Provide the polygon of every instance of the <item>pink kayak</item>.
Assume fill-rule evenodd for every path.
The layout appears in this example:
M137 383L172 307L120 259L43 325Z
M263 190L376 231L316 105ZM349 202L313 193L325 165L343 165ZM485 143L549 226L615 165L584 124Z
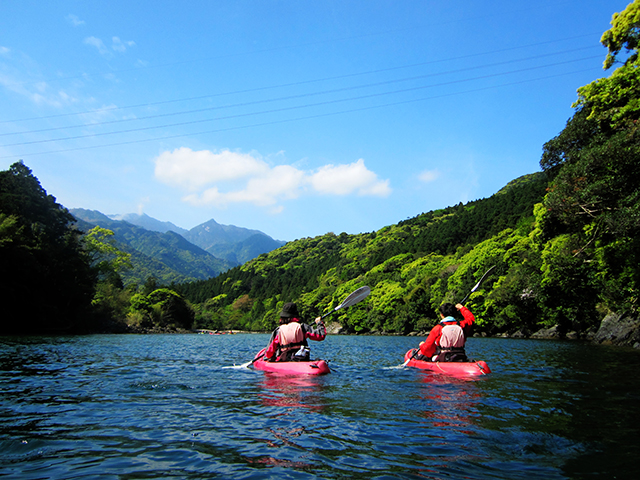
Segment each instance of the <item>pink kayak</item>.
M409 366L438 373L454 376L466 376L485 375L491 373L491 371L486 362L482 361L460 362L434 362L412 359L406 364ZM413 354L415 349L411 349L404 355L405 363Z
M321 375L330 373L329 366L325 360L302 361L278 362L267 362L263 357L265 349L262 349L255 357L252 364L255 369L275 373L291 375Z

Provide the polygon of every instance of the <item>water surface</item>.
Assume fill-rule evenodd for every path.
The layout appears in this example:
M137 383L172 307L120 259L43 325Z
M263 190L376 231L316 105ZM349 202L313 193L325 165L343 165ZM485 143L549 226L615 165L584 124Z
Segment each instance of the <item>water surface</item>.
M494 373L477 379L458 379L425 373L412 368L394 369L419 339L408 337L329 336L324 342L312 343L312 356L329 359L332 373L321 377L281 377L248 369L221 368L248 361L268 341L268 335L105 335L67 337L0 338L0 476L29 479L62 478L320 478L539 479L637 478L636 459L640 458L638 352L584 344L548 341L474 338L467 343L469 356L487 361Z

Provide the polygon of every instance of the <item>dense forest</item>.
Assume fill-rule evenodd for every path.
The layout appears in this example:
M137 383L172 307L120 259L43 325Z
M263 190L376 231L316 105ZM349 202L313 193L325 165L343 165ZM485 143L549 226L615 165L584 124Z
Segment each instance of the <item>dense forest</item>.
M81 235L68 211L44 191L29 169L20 162L0 174L0 262L3 270L1 295L6 311L20 311L20 318L3 315L2 332L62 330L76 331L198 327L216 329L270 330L275 324L277 313L284 301L297 301L305 319L328 311L359 286L370 285L372 293L364 302L333 317L349 333L406 333L428 330L435 321L437 306L444 301L460 301L488 268L496 266L481 287L470 296L466 304L476 314L478 329L488 334L521 332L525 335L556 324L561 333L572 331L580 335L595 329L607 313L615 312L637 317L640 279L640 145L638 127L640 112L640 42L640 0L635 1L613 19L612 28L603 34L601 42L609 50L603 66L612 73L579 89L574 114L560 133L544 145L540 172L517 179L489 198L426 213L370 233L354 235L329 233L320 237L299 239L208 280L162 286L151 276L144 285L122 282L122 274L132 260L110 243L111 231L98 227ZM25 305L29 305L29 317L24 316Z

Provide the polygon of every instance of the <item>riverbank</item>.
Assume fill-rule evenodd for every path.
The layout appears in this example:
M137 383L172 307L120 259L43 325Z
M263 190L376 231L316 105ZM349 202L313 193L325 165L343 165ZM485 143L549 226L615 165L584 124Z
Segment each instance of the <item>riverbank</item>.
M640 319L618 314L609 314L602 321L598 329L580 333L575 331L562 332L557 325L546 329L541 329L535 332L528 332L523 330L495 335L489 335L483 332L474 333L474 337L484 337L547 340L578 340L590 342L597 344L610 345L640 349ZM192 330L169 328L170 327L145 329L139 328L129 328L123 331L104 331L103 333L172 334L191 333L214 335L229 335L245 333L271 333L269 332L252 332L240 330L222 330L196 329ZM339 322L329 322L326 326L328 335L341 335L350 334ZM424 337L428 336L428 331L410 332L408 336ZM402 334L394 334L386 332L370 332L366 335L388 335L393 336Z
M602 321L598 329L585 332L568 331L564 332L556 325L550 328L542 329L535 332L528 332L523 330L495 335L489 335L483 332L475 333L473 337L513 338L517 339L558 340L581 340L597 344L610 345L640 349L640 319L619 314L609 314ZM327 325L327 334L345 334L343 327L336 322ZM421 331L419 332L411 332L409 336L426 337L430 331ZM381 332L371 334L389 335Z

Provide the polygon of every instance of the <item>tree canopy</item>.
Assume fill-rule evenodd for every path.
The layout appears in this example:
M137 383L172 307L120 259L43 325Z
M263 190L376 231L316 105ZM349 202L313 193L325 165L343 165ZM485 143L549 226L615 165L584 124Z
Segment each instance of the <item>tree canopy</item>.
M2 270L0 277L0 298L5 309L0 327L3 332L34 331L55 332L81 328L86 319L96 281L95 273L91 268L81 242L80 232L73 228L74 219L66 209L57 203L54 197L47 194L29 168L20 162L12 165L9 170L0 172L0 263Z

